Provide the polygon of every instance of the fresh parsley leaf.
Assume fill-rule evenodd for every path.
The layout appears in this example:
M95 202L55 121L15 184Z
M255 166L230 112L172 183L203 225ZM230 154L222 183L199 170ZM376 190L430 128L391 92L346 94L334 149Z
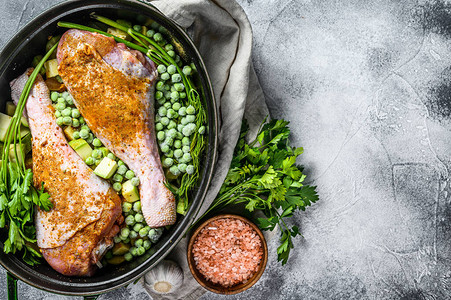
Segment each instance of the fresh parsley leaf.
M280 245L277 250L279 260L283 265L287 263L293 244L292 239L300 234L298 227L289 225L284 220L292 217L295 211L302 210L316 202L319 198L316 192L316 187L302 184L307 176L302 173L302 167L296 166L296 161L299 155L303 153L303 148L290 147L288 122L284 120L272 120L266 123L262 124L255 140L247 143L246 138L248 131L247 121L243 120L242 130L234 152L234 156L228 173L218 195L204 215L229 205L244 203L246 211L253 212L260 209L267 218L258 218L257 223L262 230L274 230L278 224L281 229Z

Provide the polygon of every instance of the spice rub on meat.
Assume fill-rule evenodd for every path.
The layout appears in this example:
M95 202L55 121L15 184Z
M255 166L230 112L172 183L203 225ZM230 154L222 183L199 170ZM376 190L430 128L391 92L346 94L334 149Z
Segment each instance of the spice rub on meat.
M176 218L175 205L175 197L164 184L165 179L159 156L154 127L154 107L153 103L154 87L157 74L155 64L143 56L140 52L128 49L124 44L116 44L113 38L94 33L73 29L68 31L62 36L58 48L57 57L59 64L59 73L72 96L77 107L91 130L101 142L130 168L140 180L140 198L144 217L148 225L152 227L159 227L173 224Z
M32 137L33 165L33 177L36 188L42 188L39 186L43 181L54 207L48 212L40 210L36 212L35 222L37 234L37 243L40 248L45 259L55 270L65 275L74 276L90 276L95 272L97 262L112 243L112 237L118 232L119 228L115 223L121 216L121 199L108 183L96 176L93 172L69 145L60 126L57 125L49 95L49 91L42 78L38 76L30 94L26 105ZM28 75L26 73L11 83L12 93L20 95Z

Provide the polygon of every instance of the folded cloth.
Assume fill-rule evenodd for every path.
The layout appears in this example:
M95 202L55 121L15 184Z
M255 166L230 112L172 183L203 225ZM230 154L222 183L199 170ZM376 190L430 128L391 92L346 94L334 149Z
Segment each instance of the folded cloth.
M204 202L199 212L198 217L202 215L214 200L224 180L229 168L235 146L239 136L242 119L246 118L250 127L250 135L255 134L260 124L269 113L252 62L252 30L244 10L233 0L158 0L150 2L163 13L184 28L188 29L195 44L203 59L210 77L214 92L219 115L219 155L212 182ZM191 275L186 257L187 240L185 237L170 254L167 258L177 262L184 271L184 279L183 288L170 295L152 295L153 299L198 299L205 291L195 280Z

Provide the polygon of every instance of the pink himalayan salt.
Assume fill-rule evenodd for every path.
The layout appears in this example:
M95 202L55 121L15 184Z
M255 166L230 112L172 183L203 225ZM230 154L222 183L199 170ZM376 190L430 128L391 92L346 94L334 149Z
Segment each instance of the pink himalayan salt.
M199 271L207 280L225 287L229 287L248 280L257 272L262 258L263 252L262 243L260 238L253 228L240 220L229 218L223 218L211 222L201 230L193 245L193 255L196 267Z

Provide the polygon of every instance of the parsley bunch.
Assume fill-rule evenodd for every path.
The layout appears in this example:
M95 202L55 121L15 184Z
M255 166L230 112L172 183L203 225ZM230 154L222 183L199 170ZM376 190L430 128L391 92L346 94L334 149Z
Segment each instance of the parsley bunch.
M35 80L44 63L56 49L57 42L44 57L31 74L28 79L22 92L14 115L7 130L6 136L1 156L0 183L0 228L8 228L8 238L3 244L3 252L15 254L18 251L23 250L23 260L30 265L38 264L41 253L37 251L34 244L36 241L36 229L34 225L34 210L36 205L42 209L48 211L52 206L49 196L44 190L43 183L40 190L35 188L32 183L33 179L32 170L25 167L24 159L19 160L18 156L22 151L22 146L20 130L21 126L21 119L25 105ZM14 151L15 161L11 161L9 155L11 147Z
M287 126L289 122L282 120L273 120L261 126L256 139L247 144L246 137L248 130L248 125L244 121L229 171L217 197L205 214L221 209L227 206L243 203L249 212L259 210L263 212L266 217L257 219L259 227L263 230L274 230L277 224L281 230L280 245L277 250L278 256L278 261L282 261L282 265L286 264L290 251L294 247L291 239L300 234L297 226L291 226L286 223L286 219L292 217L295 210L303 210L318 200L316 187L302 184L306 177L302 172L302 167L296 165L296 158L303 153L303 148L294 148L289 145L290 130Z

